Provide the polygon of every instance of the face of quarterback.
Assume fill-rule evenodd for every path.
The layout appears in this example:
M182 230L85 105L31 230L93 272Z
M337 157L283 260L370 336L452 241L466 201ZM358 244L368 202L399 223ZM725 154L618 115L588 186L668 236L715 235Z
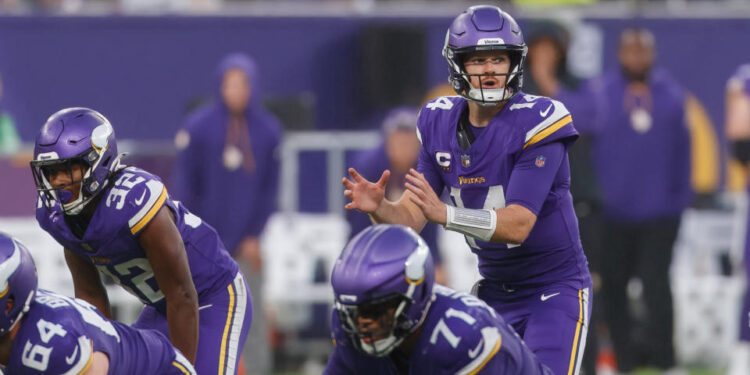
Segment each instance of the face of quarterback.
M505 85L506 77L509 72L511 63L507 51L493 50L491 51L480 51L468 53L464 61L464 66L465 70L470 76L470 84L476 89L502 89Z
M251 94L251 88L248 76L244 71L238 68L234 68L227 71L224 75L221 87L221 92L222 98L229 111L233 114L240 114L244 112L248 105Z
M82 176L86 173L86 168L80 164L76 163L71 164L63 164L48 166L44 168L47 179L53 188L60 189L70 192L72 194L70 199L63 203L67 203L77 200L80 193Z

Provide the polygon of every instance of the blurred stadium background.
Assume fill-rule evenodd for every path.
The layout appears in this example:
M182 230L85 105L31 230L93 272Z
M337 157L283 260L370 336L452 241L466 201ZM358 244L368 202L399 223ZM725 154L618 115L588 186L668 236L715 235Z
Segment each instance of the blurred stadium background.
M440 52L449 20L472 3L459 1L335 0L323 1L169 0L0 0L0 75L3 81L0 108L13 116L22 142L20 149L0 157L0 230L18 236L37 255L42 285L72 295L72 282L60 248L34 221L35 190L28 166L35 134L49 114L67 106L87 106L103 112L114 125L121 149L130 153L125 163L137 165L169 180L175 154L173 138L187 112L213 93L214 67L225 54L240 50L253 56L259 64L266 106L282 120L286 131L281 152L282 167L279 211L268 224L263 237L266 307L276 316L273 346L276 372L319 373L330 347L327 331L328 305L333 296L327 282L332 262L349 236L339 181L353 152L379 143L378 121L386 109L403 104L418 105L429 89L446 82L447 70ZM523 29L536 21L554 19L571 30L568 70L580 78L592 77L616 63L617 36L624 27L638 26L650 29L657 38L657 64L666 68L704 105L706 121L714 131L702 139L712 156L693 183L706 202L686 211L672 266L677 352L680 363L700 374L724 373L737 335L740 301L745 282L742 260L746 200L741 192L744 182L728 166L723 131L725 82L739 65L750 62L750 0L704 1L680 0L643 1L541 0L497 2L521 21ZM477 277L475 260L459 236L443 233L441 243L450 282L456 289L468 290ZM119 319L132 321L140 308L121 288L109 288ZM637 298L639 288L636 281L630 293Z

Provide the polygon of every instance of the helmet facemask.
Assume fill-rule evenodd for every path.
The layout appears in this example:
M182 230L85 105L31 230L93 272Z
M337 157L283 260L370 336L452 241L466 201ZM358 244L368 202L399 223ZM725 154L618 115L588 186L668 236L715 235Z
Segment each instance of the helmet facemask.
M340 325L354 348L365 355L381 357L389 354L420 327L428 313L433 299L434 270L429 248L413 230L401 226L380 224L365 229L352 239L336 262L331 278L335 296L335 307ZM383 253L389 253L387 262L383 260Z
M35 160L30 163L36 187L42 202L47 209L51 209L59 202L65 215L78 215L87 204L101 192L108 182L107 176L102 179L95 175L94 171L98 171L97 167L102 161L102 156L105 150L100 152L93 148L75 157L64 159L49 159ZM50 176L52 171L59 173L67 173L71 182L62 186L52 186ZM65 189L76 184L80 184L77 198L71 201L73 193ZM73 165L78 165L83 171L80 179L75 180L73 174ZM111 164L114 168L120 163L116 160ZM106 171L108 176L110 171Z
M388 296L356 305L348 305L337 302L336 306L342 326L350 337L353 344L360 351L368 355L381 357L389 354L419 325L409 319L406 313L411 305L411 300L400 294L392 294Z
M449 81L454 89L460 96L484 106L493 106L510 99L521 90L523 78L523 66L527 50L527 46L498 45L476 46L461 48L454 48L449 45L449 35L447 33L443 54L449 64L450 74ZM506 51L510 60L509 73L475 74L468 74L463 63L470 53L481 51ZM498 77L505 83L500 88L485 88L482 84L482 78L487 76ZM479 81L479 87L475 87L471 82L472 77L477 77Z

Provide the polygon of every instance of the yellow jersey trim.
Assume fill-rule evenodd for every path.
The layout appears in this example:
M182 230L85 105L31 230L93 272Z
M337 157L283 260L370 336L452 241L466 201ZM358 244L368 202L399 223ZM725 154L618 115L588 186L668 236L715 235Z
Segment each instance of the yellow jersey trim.
M93 352L93 343L92 341L91 346L92 350L88 360L86 364L83 368L78 374L79 375L85 374L89 367L92 365L95 352L94 350ZM83 354L83 353L84 352L80 353Z
M568 115L559 120L535 135L528 141L524 144L524 149L531 145L535 144L561 128L571 122L572 122L572 116L568 114Z
M227 346L227 340L229 333L233 317L235 301L235 294L232 283L227 288L229 295L229 305L227 318L224 331L222 337L221 349L220 354L219 369L218 374L220 375L224 374L225 368L225 358Z
M176 361L174 361L173 360L172 365L176 367L183 373L187 375L191 375L193 374L189 371L181 364Z
M150 222L162 206L167 198L167 194L166 187L163 187L160 195L156 202L149 210L146 215L133 226L131 228L131 233L135 234L138 232Z
M582 296L583 290L579 290L579 318L576 327L576 331L574 339L568 373L568 375L572 375L574 371L577 354L578 344L580 336L581 329L583 321L583 300Z
M475 369L470 372L469 375L474 375L478 373L494 356L499 350L501 348L502 340L502 336L500 335L492 351L482 363L478 365Z

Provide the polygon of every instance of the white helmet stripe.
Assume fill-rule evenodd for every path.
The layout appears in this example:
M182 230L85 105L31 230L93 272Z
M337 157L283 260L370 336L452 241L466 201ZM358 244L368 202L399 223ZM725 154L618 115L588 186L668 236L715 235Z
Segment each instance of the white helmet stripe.
M5 261L0 265L0 293L5 292L8 287L8 280L18 268L20 265L21 257L21 253L15 240L12 240L14 245L14 250L12 255Z

